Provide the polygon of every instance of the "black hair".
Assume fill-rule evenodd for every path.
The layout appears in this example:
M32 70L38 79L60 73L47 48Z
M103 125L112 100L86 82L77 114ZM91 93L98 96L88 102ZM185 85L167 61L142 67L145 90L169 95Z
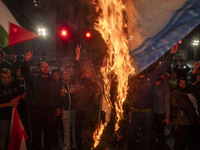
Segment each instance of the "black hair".
M45 61L41 61L38 65L38 68L40 68L41 64L45 63L49 64Z
M53 69L51 72L52 74L57 72L58 73L60 74L60 71L57 69Z
M176 88L184 92L188 91L188 82L186 78L182 77L180 77L179 79L178 77L177 83L177 87ZM179 85L179 84L181 80L182 80L186 81L186 85L185 89L182 89Z
M25 60L24 59L24 55L22 54L20 54L16 56L16 60L19 61Z
M2 68L1 70L0 68L0 75L1 73L6 74L11 74L11 71L10 70L6 68Z

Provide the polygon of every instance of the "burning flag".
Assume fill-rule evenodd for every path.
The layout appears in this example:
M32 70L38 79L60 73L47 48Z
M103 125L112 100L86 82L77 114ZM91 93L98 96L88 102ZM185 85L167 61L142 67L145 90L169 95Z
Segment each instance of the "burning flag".
M30 40L37 37L37 35L36 34L21 27L16 19L10 11L6 6L2 0L0 0L0 46L2 47L11 46L25 41ZM20 15L18 10L14 11L18 14L18 20L19 20L23 20L21 19L25 17L21 14ZM28 21L24 21L24 24L29 24ZM10 6L10 3L9 2L5 2L9 5L7 6ZM21 22L23 21L19 21ZM19 18L20 17L22 18Z
M98 22L95 25L95 29L100 32L102 37L107 45L108 49L107 53L108 53L107 61L106 66L103 67L101 71L103 75L105 94L106 99L110 105L112 104L110 98L110 92L112 80L115 79L117 80L117 98L114 103L114 106L116 114L116 118L115 131L119 130L119 123L123 116L123 102L125 101L128 88L128 76L134 73L134 69L131 64L131 58L129 54L129 47L127 35L127 26L125 18L125 6L121 0L114 1L112 0L100 0L95 4L96 8L96 11L99 12ZM99 127L94 133L94 138L95 142L94 146L95 148L100 140L101 136L103 130L107 124L100 124Z
M26 141L28 138L26 134L25 130L22 124L20 119L16 108L13 108L12 112L11 125L10 132L11 130L10 135L9 146L9 150L24 150L28 149L26 147Z
M99 15L96 23L95 24L95 29L100 33L108 48L107 53L108 54L107 61L107 65L102 70L106 99L110 105L111 104L110 96L111 84L114 77L117 81L117 97L114 103L114 106L116 114L115 132L119 129L119 123L122 118L123 120L123 104L126 98L128 87L128 82L129 76L140 72L146 68L158 59L179 41L183 38L194 28L200 23L200 1L194 0L187 1L187 0L168 1L152 0L129 0L125 1L121 0L96 0L94 3L96 10ZM100 140L102 131L106 125L100 124L96 131L94 132L95 148Z

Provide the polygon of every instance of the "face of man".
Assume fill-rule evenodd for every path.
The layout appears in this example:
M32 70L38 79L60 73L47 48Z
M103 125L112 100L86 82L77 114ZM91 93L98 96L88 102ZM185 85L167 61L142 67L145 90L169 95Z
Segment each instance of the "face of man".
M61 78L65 81L68 81L70 79L70 75L69 71L63 71L62 76L61 74Z
M21 68L17 68L16 72L16 76L21 77L22 77L22 75Z
M47 63L46 62L42 62L44 63L41 63L39 69L41 73L45 75L49 74L49 67Z
M2 73L1 72L0 77L1 84L5 86L9 86L11 82L11 77L10 73L4 74L6 73Z
M53 78L57 81L59 81L60 74L58 72L54 72L52 75Z

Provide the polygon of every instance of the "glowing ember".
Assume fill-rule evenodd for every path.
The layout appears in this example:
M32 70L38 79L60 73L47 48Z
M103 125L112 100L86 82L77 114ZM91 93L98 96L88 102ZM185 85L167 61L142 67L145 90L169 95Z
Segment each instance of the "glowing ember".
M110 98L111 74L114 75L117 80L117 99L114 104L115 105L117 121L116 119L115 130L116 132L119 128L119 123L120 121L123 117L123 104L126 98L128 87L128 79L129 75L134 73L134 69L131 64L129 52L128 41L128 36L126 31L127 25L125 22L125 6L122 1L123 0L96 0L99 2L95 3L96 10L99 14L99 16L96 25L95 23L95 28L101 35L107 45L108 49L107 51L108 55L107 64L106 68L105 68L101 70L103 75L104 79L106 98L108 102L110 102ZM96 147L97 145L93 146ZM96 139L95 136L94 139Z

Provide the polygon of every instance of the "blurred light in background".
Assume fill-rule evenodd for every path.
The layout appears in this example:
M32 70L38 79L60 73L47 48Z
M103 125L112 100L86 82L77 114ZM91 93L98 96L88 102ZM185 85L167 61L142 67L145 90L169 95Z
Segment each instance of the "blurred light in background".
M38 35L43 36L45 37L47 34L46 29L44 28L38 28Z

